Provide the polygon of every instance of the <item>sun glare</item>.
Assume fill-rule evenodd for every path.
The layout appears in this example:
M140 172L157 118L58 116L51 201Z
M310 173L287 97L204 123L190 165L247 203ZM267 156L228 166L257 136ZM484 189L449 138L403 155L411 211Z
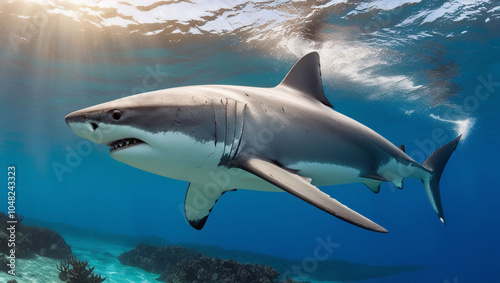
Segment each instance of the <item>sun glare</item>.
M439 121L450 123L454 124L456 126L454 128L457 134L458 135L462 135L462 140L466 139L470 131L473 127L475 122L473 118L468 118L461 120L455 120L445 119L440 117L436 115L431 114L430 117Z

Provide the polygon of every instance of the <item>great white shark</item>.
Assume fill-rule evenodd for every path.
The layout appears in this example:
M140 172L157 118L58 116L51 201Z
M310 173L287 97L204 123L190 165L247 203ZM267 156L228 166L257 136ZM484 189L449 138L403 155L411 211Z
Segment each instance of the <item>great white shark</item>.
M189 182L185 200L185 214L188 221L195 229L202 229L217 200L226 192L240 189L287 192L330 214L355 225L377 232L388 232L384 228L322 192L318 187L350 183L365 183L373 192L378 193L383 182L390 182L402 189L404 178L416 178L421 180L431 204L441 221L445 223L440 194L439 182L446 163L457 146L460 136L436 150L421 165L405 153L403 146L397 147L370 128L335 111L323 92L318 52L311 52L297 62L278 86L271 88L223 85L206 85L171 88L134 95L76 111L66 116L65 121L76 134L96 143L109 146L111 157L121 162L154 174Z

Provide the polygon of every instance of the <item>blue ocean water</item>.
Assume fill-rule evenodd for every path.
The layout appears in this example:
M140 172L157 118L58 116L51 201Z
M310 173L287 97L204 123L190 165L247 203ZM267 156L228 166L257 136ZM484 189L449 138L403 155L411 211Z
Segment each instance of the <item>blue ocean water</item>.
M27 217L125 236L154 235L175 243L195 243L307 261L323 240L334 243L329 259L376 265L422 265L424 269L365 282L497 282L500 212L497 204L500 194L496 180L499 172L500 117L500 4L496 1L364 1L353 3L285 1L265 2L198 2L78 1L61 0L48 3L37 1L6 1L0 5L0 117L2 121L0 161L6 177L8 166L16 166L16 211ZM446 227L437 219L418 180L406 180L403 191L385 183L377 195L361 184L326 187L322 190L388 229L389 234L378 234L347 224L287 194L239 190L222 197L202 231L194 230L185 220L183 207L187 183L158 176L125 165L110 158L107 147L91 143L75 135L64 122L64 116L75 110L141 92L186 85L223 84L271 87L278 84L298 58L315 49L320 55L325 93L336 110L370 127L397 145L404 144L409 155L420 162L437 147L461 134L463 138L445 169L441 182L441 194L447 221ZM7 180L5 176L5 199L2 211L7 212Z

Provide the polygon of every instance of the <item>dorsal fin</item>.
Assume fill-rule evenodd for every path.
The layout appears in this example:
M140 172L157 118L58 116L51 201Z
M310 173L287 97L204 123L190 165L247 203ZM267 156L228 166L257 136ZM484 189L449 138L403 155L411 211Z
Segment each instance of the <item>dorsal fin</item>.
M316 52L311 52L300 59L292 68L288 73L279 86L287 86L297 90L323 103L323 104L333 108L333 107L324 94L321 78L321 74L319 58L319 54Z
M401 145L397 147L402 151L406 153L405 150L405 146L404 145Z

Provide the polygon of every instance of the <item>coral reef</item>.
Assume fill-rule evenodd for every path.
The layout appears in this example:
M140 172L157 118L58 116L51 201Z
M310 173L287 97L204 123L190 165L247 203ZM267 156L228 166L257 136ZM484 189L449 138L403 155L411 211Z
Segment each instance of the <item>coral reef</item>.
M125 252L119 255L118 259L122 264L137 267L149 272L159 274L165 272L172 266L185 259L192 259L199 258L204 255L192 249L175 246L165 246L159 247L146 244L138 244L135 248L127 252Z
M34 236L31 238L33 249L37 254L47 257L57 259L64 259L71 255L72 252L70 247L65 241L61 235L55 231L47 228L41 228L34 226L26 226L30 234Z
M10 249L15 248L15 256L18 258L28 258L36 254L46 257L57 259L67 259L72 254L71 247L66 242L60 234L53 230L46 228L41 228L34 226L30 226L22 224L23 216L16 216L17 222L15 225L15 246L9 247L9 240L12 235L6 233L8 227L12 224L8 224L9 217L6 213L0 212L0 252L6 254L10 254Z
M271 283L278 282L279 272L274 269L270 266L253 265L248 263L242 264L233 259L225 260L218 258L211 258L193 249L176 246L164 246L160 247L144 244L138 244L135 248L127 252L122 253L118 258L122 264L138 267L149 272L161 274L157 281L176 283L192 283L190 282L203 283L245 282L254 283ZM295 283L290 279L286 279L285 283Z
M69 258L71 259L65 260L61 260L60 265L57 265L57 268L60 272L58 276L60 280L64 282L75 283L98 283L102 282L107 278L101 278L101 276L93 273L94 267L88 267L88 261L82 261L78 260L74 257Z
M157 280L164 282L177 283L198 282L199 283L223 283L238 282L261 283L273 283L280 274L270 266L265 266L246 264L241 264L234 260L223 260L218 258L201 257L197 259L185 259L170 268L164 273Z

